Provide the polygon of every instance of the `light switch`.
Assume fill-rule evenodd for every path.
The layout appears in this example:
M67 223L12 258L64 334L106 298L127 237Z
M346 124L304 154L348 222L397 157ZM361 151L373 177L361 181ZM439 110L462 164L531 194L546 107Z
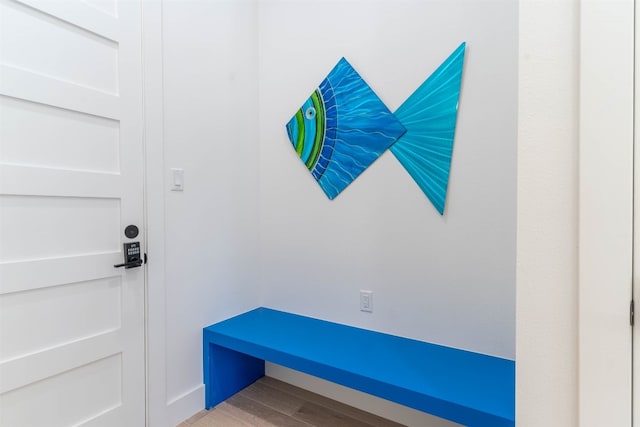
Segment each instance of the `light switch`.
M372 313L373 311L373 292L369 290L360 290L360 310L364 312L367 312Z
M180 168L173 168L171 169L172 173L172 183L171 190L174 191L183 191L184 189L184 170Z

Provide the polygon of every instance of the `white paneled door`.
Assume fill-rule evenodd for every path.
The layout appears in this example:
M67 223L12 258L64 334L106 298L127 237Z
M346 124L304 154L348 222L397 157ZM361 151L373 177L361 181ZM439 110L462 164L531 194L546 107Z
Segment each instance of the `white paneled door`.
M141 6L139 0L0 0L0 427L110 426L145 426L144 303L144 268L115 268L123 259L123 243L143 241L143 161L141 55ZM141 230L133 240L125 236L123 230L132 223Z

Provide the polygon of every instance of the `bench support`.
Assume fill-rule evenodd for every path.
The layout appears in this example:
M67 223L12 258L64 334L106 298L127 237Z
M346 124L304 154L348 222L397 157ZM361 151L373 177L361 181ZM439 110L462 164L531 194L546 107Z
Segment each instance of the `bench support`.
M264 376L265 372L265 361L224 347L210 343L205 340L203 348L204 352L205 407L208 409L222 402Z

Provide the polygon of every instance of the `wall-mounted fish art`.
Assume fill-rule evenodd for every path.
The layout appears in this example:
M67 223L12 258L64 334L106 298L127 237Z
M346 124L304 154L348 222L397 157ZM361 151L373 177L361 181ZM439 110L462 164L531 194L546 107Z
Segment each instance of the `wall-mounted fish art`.
M444 210L452 153L466 44L462 43L393 114L349 63L343 57L286 125L288 136L298 155L309 170L329 199L333 199L341 192L382 154L389 148L442 215Z

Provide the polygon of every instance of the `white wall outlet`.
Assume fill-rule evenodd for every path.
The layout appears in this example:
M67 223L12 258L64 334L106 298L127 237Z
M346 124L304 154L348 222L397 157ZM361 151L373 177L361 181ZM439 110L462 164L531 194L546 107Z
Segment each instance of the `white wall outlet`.
M364 312L373 312L373 292L369 290L360 290L360 310Z

